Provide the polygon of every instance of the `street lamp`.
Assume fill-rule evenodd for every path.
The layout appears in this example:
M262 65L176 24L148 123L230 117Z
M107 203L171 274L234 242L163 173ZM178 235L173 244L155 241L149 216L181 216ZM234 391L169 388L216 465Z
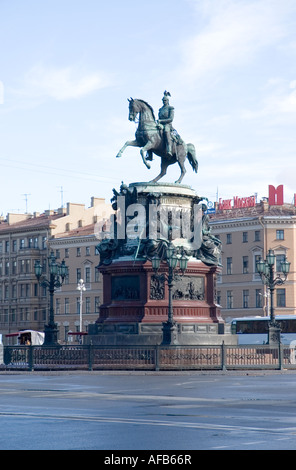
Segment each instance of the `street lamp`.
M155 256L151 259L152 267L157 277L167 281L168 283L169 298L168 313L168 321L163 323L163 339L162 344L167 345L178 345L177 331L177 327L174 321L173 316L173 305L172 290L175 280L179 277L179 273L175 271L179 262L178 272L179 270L183 274L187 270L188 258L182 253L181 257L176 254L176 250L173 244L171 242L166 249L166 253L165 260L168 266L168 275L163 274L159 275L157 273L159 269L162 260L157 256Z
M83 291L85 291L86 290L83 279L80 279L78 283L77 290L81 291L80 292L80 327L79 331L82 332L82 302L83 304L82 295Z
M281 264L281 269L280 273L284 273L282 278L280 274L275 275L274 268L276 257L273 250L270 249L267 254L266 260L261 260L256 264L258 273L259 273L263 283L269 288L270 294L270 317L268 335L268 344L280 344L280 336L281 330L279 324L275 321L274 306L274 299L273 301L275 287L278 285L281 285L285 283L288 274L290 270L290 262L288 262L286 258Z
M56 346L58 343L57 338L58 334L58 330L57 325L54 320L54 293L57 288L61 287L64 281L68 274L68 268L65 264L64 259L61 263L57 263L53 251L48 258L49 279L42 275L43 270L40 261L35 261L35 274L40 285L44 287L48 288L49 292L50 300L49 319L49 323L44 326L45 339L43 344L46 346Z

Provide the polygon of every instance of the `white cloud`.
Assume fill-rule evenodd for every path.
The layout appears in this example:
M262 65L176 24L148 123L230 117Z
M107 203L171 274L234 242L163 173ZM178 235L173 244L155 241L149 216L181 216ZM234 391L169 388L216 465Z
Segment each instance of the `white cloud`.
M296 113L296 80L289 82L285 80L273 79L268 82L267 88L267 93L262 100L261 104L256 110L246 110L242 111L241 116L242 118L247 120L271 117L277 117L278 120L288 118L289 121L292 114Z
M32 67L25 76L25 87L24 94L32 95L38 98L43 97L50 97L59 101L63 101L67 100L80 98L89 94L99 89L106 87L108 83L107 78L102 74L97 72L93 73L86 72L74 67L65 67L61 68L55 67L47 67L41 64Z
M289 0L282 2L271 0L246 1L242 0L223 0L219 1L199 0L195 4L200 15L205 16L207 21L203 29L197 34L192 36L182 45L183 63L183 74L192 80L208 77L210 73L212 78L218 73L229 67L245 64L254 58L263 47L277 44L279 40L287 34L285 21L289 12L293 6Z

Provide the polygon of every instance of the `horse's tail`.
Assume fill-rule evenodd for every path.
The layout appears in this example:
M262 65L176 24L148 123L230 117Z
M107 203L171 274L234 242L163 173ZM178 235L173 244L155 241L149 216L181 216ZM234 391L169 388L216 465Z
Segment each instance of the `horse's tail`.
M193 171L197 173L198 167L198 162L196 158L196 153L195 148L193 144L189 143L188 145L187 143L187 157L192 167Z

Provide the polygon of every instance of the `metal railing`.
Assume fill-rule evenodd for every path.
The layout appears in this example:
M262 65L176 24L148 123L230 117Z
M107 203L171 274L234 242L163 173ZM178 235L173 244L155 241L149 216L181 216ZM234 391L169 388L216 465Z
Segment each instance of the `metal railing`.
M223 370L246 369L269 369L296 368L295 349L281 345L276 347L266 345L230 346L222 344L221 346L106 346L85 345L51 347L41 346L4 346L3 364L0 365L1 370L106 370Z

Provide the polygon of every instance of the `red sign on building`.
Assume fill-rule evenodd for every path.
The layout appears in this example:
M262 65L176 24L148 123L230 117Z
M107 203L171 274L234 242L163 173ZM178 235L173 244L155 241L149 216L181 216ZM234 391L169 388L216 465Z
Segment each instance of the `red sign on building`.
M283 205L284 201L283 190L283 185L279 185L276 189L273 185L269 185L269 205Z
M256 201L255 196L244 197L240 197L242 198L236 196L232 199L222 200L224 199L219 198L218 210L230 210L234 209L243 208L254 207L256 203Z

